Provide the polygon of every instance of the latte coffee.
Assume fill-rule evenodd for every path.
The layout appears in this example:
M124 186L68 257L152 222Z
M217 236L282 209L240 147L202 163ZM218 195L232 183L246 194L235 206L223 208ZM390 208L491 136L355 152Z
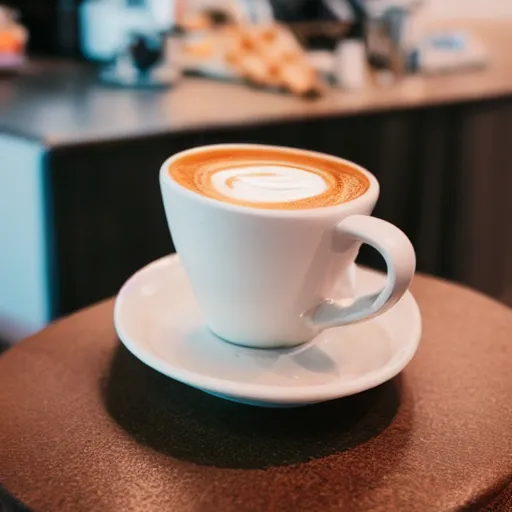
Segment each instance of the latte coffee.
M370 185L368 178L361 172L348 164L344 165L313 153L286 151L265 146L261 148L253 147L228 148L214 147L206 151L186 153L178 159L173 161L168 170L171 178L180 185L194 192L207 197L235 205L266 209L297 210L334 206L353 200L366 192Z

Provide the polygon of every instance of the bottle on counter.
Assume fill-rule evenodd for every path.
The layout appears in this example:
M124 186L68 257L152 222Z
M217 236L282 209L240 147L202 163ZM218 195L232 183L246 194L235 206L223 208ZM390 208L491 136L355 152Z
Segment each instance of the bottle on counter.
M356 90L364 88L368 79L368 73L366 49L364 42L358 39L349 39L340 41L335 50L335 60L334 70L336 81L342 88L350 90Z

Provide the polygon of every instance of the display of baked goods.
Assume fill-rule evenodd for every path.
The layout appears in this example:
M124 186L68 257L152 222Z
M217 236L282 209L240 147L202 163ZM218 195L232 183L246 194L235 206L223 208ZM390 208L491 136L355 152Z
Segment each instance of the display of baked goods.
M240 22L232 18L226 13L214 11L199 13L183 21L182 28L185 33L182 46L182 55L183 67L188 70L228 79L240 79L256 86L277 89L299 95L319 95L322 91L322 84L315 69L311 64L305 51L293 33L287 26L276 23L253 24Z
M311 65L304 51L292 34L286 27L276 24L265 26L257 25L239 26L235 25L226 27L223 32L225 47L225 56L228 67L236 74L259 86L264 86L281 88L298 95L305 95L320 92L321 88L316 71Z

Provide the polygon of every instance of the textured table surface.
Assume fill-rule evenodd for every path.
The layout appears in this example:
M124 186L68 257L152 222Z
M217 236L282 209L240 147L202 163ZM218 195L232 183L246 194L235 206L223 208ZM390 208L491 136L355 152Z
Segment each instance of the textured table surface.
M512 312L496 302L461 287L419 276L412 287L422 310L425 331L417 357L398 378L369 392L324 404L293 410L265 410L226 402L181 385L142 365L120 345L112 326L112 300L60 321L0 356L0 482L6 491L37 511L115 511L246 511L293 510L401 511L506 510L511 501L502 494L512 476Z

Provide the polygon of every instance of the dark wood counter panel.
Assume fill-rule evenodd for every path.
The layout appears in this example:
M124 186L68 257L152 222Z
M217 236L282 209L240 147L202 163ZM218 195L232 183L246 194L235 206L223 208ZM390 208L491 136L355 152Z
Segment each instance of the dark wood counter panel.
M509 197L512 186L511 160L512 154L512 99L498 100L347 117L274 123L240 129L226 128L195 133L174 134L132 141L129 145L118 142L89 147L85 153L80 147L55 148L50 157L57 264L61 274L57 315L69 312L115 293L125 279L141 266L172 250L161 203L157 174L160 164L170 154L197 145L226 142L258 142L300 147L339 155L357 162L371 170L381 182L381 196L374 214L398 225L410 236L416 248L419 270L459 281L502 299L512 294L512 238L504 228L508 219L512 219L512 202ZM377 266L381 261L372 251L364 252L364 262Z

